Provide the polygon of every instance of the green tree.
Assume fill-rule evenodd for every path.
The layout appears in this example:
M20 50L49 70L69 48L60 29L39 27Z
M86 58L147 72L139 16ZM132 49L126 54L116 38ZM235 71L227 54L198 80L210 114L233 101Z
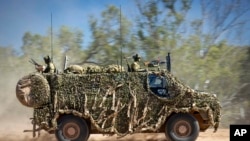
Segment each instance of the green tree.
M45 36L37 34L31 34L30 32L26 32L24 36L23 37L22 54L20 58L23 62L27 62L30 58L32 58L41 64L44 64L43 57L47 56L47 55L51 56L52 54L52 49L53 51L53 60L56 66L62 71L63 62L63 58L67 55L70 59L70 63L74 63L82 61L81 60L81 59L85 54L83 51L82 45L83 37L82 31L75 29L77 30L70 29L70 28L66 26L62 26L59 31L58 34L53 36L53 42L51 47L51 35L49 31L47 35L45 35ZM30 64L27 65L31 66ZM31 67L26 66L29 68ZM50 48L52 47L53 49Z
M223 120L222 121L224 127L226 127L237 120L237 118L241 116L241 114L237 108L240 109L243 105L238 98L239 88L242 87L242 83L240 81L241 71L241 67L240 69L242 59L246 58L246 49L239 47L231 46L224 42L210 46L208 52L204 53L201 49L202 46L200 37L193 36L180 47L173 50L173 73L184 82L197 90L206 91L216 94L220 100L222 107Z
M245 124L249 124L250 122L250 104L249 100L250 96L250 75L249 71L250 67L250 47L248 46L246 47L244 47L246 53L246 57L244 58L239 62L241 66L240 68L241 68L239 72L240 72L240 87L239 85L238 90L235 94L234 100L234 104L239 104L240 102L240 105L238 109L234 108L239 111L238 114L239 116L234 117L236 123Z
M83 34L80 30L76 30L70 29L70 28L66 26L62 26L58 34L58 42L57 49L59 50L57 54L57 55L62 57L66 56L66 55L70 57L70 62L73 63L80 62L82 57L86 54L83 51L82 42L83 44Z
M199 27L202 34L200 35L203 39L204 45L205 47L209 47L212 44L217 43L225 39L229 39L230 43L237 44L239 44L243 42L246 43L245 40L249 35L245 31L246 28L249 28L249 21L248 19L250 10L249 5L250 5L250 1L238 0L230 0L226 1L220 0L213 1L202 0L200 3L202 17L198 19L200 27ZM235 35L239 35L236 38Z
M189 9L191 5L191 1L187 0L188 1L182 1L179 3L176 1L170 1L164 0L160 1L154 0L149 0L144 3L137 0L137 6L139 10L139 14L137 22L138 28L138 36L141 42L141 50L145 55L146 58L153 58L157 56L166 56L167 52L172 51L173 48L177 47L182 38L181 34L182 28L183 22L184 24L186 14Z
M37 34L33 34L29 32L26 32L23 37L23 44L21 48L23 53L23 56L35 57L39 57L37 55L46 53L49 54L50 50L50 36L44 36Z
M110 6L105 10L103 11L101 15L101 19L97 19L93 17L91 17L89 22L92 35L92 40L89 47L86 51L87 56L83 59L83 63L91 61L97 62L100 64L116 64L119 60L120 62L121 55L121 51L123 51L123 56L126 56L126 53L128 53L132 50L134 50L134 48L133 43L134 39L131 34L131 29L129 28L131 24L127 18L121 14L121 16L118 8L114 6Z

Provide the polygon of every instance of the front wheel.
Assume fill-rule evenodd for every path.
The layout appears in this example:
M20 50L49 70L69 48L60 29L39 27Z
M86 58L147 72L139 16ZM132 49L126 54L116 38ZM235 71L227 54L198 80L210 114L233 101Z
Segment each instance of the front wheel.
M71 115L64 115L58 119L58 128L55 133L56 137L58 141L87 141L89 136L89 130L88 125L84 119Z
M167 122L165 128L165 133L166 137L172 141L195 141L199 134L199 125L196 119L191 115L187 114L179 113L180 114L173 115Z

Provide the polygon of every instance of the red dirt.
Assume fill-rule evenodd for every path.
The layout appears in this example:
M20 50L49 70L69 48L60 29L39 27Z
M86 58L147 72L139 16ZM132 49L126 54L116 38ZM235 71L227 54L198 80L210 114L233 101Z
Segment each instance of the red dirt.
M56 140L53 134L49 134L43 131L42 130L41 135L40 137L32 138L32 133L23 133L22 131L25 129L31 129L32 125L30 124L25 124L23 125L13 123L15 122L6 123L6 122L1 125L5 125L0 128L0 141L56 141ZM115 140L120 141L128 141L126 140L135 141L166 141L165 136L163 133L153 133L149 134L135 134L126 136L123 138L117 139L116 136L104 136L100 134L94 134L90 135L89 141L111 141ZM198 141L229 141L229 129L220 129L215 133L213 133L213 129L210 129L205 132L200 132L199 136L197 140ZM9 126L5 127L8 123ZM4 127L6 128L1 128Z

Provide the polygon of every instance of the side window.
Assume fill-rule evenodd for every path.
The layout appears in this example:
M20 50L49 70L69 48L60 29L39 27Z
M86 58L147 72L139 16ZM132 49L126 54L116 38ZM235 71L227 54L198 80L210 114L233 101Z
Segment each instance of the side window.
M155 94L161 97L168 97L167 81L165 77L164 76L160 76L155 74L149 74L148 77L148 82L150 90Z
M164 87L163 82L164 82L163 78L162 78L158 76L151 76L149 80L150 89L151 88L157 88Z

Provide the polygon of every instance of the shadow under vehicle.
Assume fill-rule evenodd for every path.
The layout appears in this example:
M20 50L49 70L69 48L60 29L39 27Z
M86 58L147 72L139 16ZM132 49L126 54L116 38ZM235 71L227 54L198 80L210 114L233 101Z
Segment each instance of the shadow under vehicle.
M124 71L118 72L95 72L79 74L67 73L32 73L20 79L17 84L16 89L16 96L23 105L34 108L32 120L33 127L32 131L34 137L41 129L54 134L59 141L87 141L90 134L106 134L111 135L115 134L120 137L135 133L165 133L167 139L174 141L194 141L198 136L200 131L204 131L212 126L216 132L219 125L221 107L216 95L203 92L196 91L185 85L175 77L167 70L163 69L159 69L155 71L131 72Z

